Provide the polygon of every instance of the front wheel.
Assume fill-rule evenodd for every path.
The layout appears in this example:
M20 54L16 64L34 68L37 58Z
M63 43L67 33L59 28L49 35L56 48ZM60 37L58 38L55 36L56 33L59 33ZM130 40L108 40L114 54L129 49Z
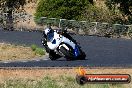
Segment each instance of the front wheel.
M66 60L70 61L68 60L85 60L86 55L80 48L79 51L80 51L80 55L76 57L75 56L73 52L72 53L72 49L71 51L69 50L68 50L62 46L60 49L60 51L66 59ZM68 47L69 49L71 48L69 47Z
M50 51L49 54L49 58L52 60L56 60L60 58L61 56L57 54L53 51Z
M67 60L69 61L71 57L70 53L62 46L60 49L60 51L66 59Z
M60 51L66 59L66 60L70 61L68 60L72 60L73 56L69 51L62 46L61 48L60 46Z

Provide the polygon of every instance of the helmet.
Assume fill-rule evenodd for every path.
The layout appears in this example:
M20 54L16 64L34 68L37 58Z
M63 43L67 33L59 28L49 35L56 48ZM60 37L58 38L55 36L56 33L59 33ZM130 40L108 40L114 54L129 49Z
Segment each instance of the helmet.
M50 33L53 33L54 31L50 26L48 29L47 27L44 31L44 34L47 35Z
M45 35L46 35L52 32L53 30L50 28L46 28L44 31Z
M49 41L53 38L54 34L54 30L50 28L46 28L43 32L43 36L48 40L46 41Z

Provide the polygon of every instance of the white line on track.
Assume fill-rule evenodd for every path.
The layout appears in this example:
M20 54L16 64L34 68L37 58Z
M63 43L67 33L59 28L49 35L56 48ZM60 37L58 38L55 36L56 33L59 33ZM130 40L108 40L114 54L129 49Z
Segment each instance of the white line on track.
M20 61L23 62L29 62L27 61Z
M38 59L34 60L37 61L41 61Z
M30 60L33 61L37 61L38 62L42 60L43 61L50 60L47 58L43 58L45 59L40 59ZM22 63L31 62L27 60L28 61L24 60L22 61L17 61L20 62L24 62ZM2 63L6 63L4 64L9 63L13 63L9 61L5 61Z
M42 59L45 60L50 60L48 59Z
M9 62L5 62L7 61L3 62L4 63L11 63Z

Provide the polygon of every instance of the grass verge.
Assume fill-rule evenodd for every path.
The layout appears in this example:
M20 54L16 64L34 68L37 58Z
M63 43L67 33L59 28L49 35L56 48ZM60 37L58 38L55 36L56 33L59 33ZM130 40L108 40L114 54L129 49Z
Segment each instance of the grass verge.
M0 85L0 88L125 88L120 84L113 84L115 85L109 84L86 84L82 86L77 84L75 79L73 78L75 77L65 76L63 75L57 78L58 79L52 78L49 76L45 76L42 80L38 81L34 80L24 80L20 79L10 80L5 81L5 83Z
M75 69L25 69L27 70L21 69L13 70L7 69L9 70L0 69L0 84L1 82L0 88L131 88L132 84L132 83L128 84L86 84L82 86L77 84L75 78L76 74ZM87 73L90 74L103 74L101 73L108 74L112 73L115 74L123 74L121 73L127 74L125 73L132 75L132 69L87 69Z
M38 46L34 44L30 46L32 47L31 48L36 54L41 55L45 55L46 51L42 48L38 47Z
M40 56L45 55L45 51L43 49L36 46L35 50L36 51L32 50L32 46L30 47L24 46L20 45L22 46L18 45L15 45L3 43L0 43L0 61L9 61L16 60L20 60L24 59L25 60L29 60L35 58L42 57Z

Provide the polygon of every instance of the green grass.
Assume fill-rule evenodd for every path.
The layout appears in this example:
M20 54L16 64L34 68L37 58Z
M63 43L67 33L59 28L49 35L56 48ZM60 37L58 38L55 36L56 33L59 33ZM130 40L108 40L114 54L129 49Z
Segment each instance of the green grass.
M45 55L45 53L46 53L44 49L37 46L38 45L33 44L32 46L31 44L31 49L37 54L41 55Z
M37 47L34 43L33 45L32 43L31 48L34 52L35 51Z
M70 76L63 76L65 75L61 76L57 78L52 78L48 76L46 76L41 80L40 81L25 79L27 80L18 79L6 80L5 83L1 84L0 87L1 88L125 88L120 84L113 84L115 85L109 84L87 84L80 86L82 85L77 84L75 78Z
M36 48L35 53L41 55L45 55L45 50L42 48Z

